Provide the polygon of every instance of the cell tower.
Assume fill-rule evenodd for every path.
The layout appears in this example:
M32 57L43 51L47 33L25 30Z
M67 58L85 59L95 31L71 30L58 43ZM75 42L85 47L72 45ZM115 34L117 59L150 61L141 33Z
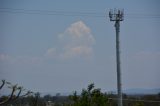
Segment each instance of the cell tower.
M119 39L120 27L120 21L123 21L124 19L124 13L123 11L114 9L115 10L111 10L110 9L109 14L110 21L115 21L116 38L116 54L117 68L117 85L118 99L118 106L123 106L122 99L122 88L121 73L120 58L120 43Z

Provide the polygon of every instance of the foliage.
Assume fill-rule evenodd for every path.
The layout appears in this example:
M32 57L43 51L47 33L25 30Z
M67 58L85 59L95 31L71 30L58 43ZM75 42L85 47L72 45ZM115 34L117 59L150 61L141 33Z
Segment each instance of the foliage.
M73 102L71 106L107 106L109 105L108 100L108 99L107 95L103 94L101 91L101 89L94 88L94 84L93 83L87 86L89 87L86 89L82 89L81 95L78 96L76 91L72 94L74 95L70 95L70 98Z
M63 96L58 93L54 96L48 94L43 97L40 96L40 93L33 93L30 91L24 92L24 91L21 86L20 88L17 84L12 86L12 84L5 81L6 80L1 80L2 84L0 84L0 91L5 88L6 85L10 87L12 91L10 95L8 96L0 96L0 103L3 103L4 101L8 101L4 103L6 104L0 104L3 106L117 106L117 94L113 93L115 92L106 93L102 93L100 88L95 88L95 87L93 83L88 85L89 86L85 89L82 89L82 92L78 95L76 90L72 95L68 96ZM160 93L156 94L140 95L131 95L123 94L123 106L160 106ZM15 92L16 90L17 92L17 93Z

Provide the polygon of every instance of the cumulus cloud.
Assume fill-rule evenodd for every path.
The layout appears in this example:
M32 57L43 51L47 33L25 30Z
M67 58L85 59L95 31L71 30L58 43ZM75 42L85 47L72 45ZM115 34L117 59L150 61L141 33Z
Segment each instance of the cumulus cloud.
M57 51L53 48L48 49L47 53L45 54L52 57L54 56L65 59L80 57L85 57L83 58L90 57L93 55L93 45L95 44L95 40L91 32L91 30L85 23L81 21L78 21L72 24L67 28L66 28L64 32L58 35L58 40L60 43L59 47L57 47L62 49Z
M61 34L59 36L60 41L64 43L64 50L61 54L61 57L65 58L69 58L80 57L78 56L83 57L87 57L92 56L93 52L93 47L92 47L95 42L95 40L93 36L89 27L84 24L85 23L81 21L77 21L79 22L76 22L72 24Z
M35 57L25 56L13 56L6 54L0 54L0 61L1 63L14 64L14 65L17 64L33 64L33 65L37 64L42 63L43 59L39 57Z
M49 49L48 49L45 55L47 58L55 58L56 54L56 48L51 48Z
M90 57L91 56L93 51L91 47L83 46L78 46L74 47L66 48L66 49L62 55L61 53L61 57L67 59L67 58L80 57Z
M33 64L33 65L37 64L41 64L44 60L49 59L65 59L82 58L89 58L93 56L93 45L95 44L95 40L91 32L91 30L84 22L80 21L79 21L72 24L67 28L62 33L58 35L58 39L57 39L59 42L56 47L49 48L45 53L44 56L40 57L36 57L32 56L33 57L27 56L12 56L7 54L1 53L0 56L0 62L4 63L15 64Z
M10 56L6 54L0 54L0 61L8 61L10 58Z
M89 46L93 45L95 42L95 40L93 36L89 27L85 25L82 21L77 21L79 22L76 22L70 25L63 33L59 35L60 40L64 40L62 41L67 40L64 42L66 42L68 46L76 46L80 45Z
M17 64L27 64L25 65L32 64L34 65L42 63L43 59L44 58L38 57L36 57L32 56L34 57L26 56L16 56L18 57L14 57L14 62L12 63Z

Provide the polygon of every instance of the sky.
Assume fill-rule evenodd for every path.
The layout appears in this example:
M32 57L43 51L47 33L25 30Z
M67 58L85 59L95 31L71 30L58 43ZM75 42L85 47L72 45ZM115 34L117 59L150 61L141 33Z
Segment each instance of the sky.
M122 82L122 89L141 88L151 89L156 88L160 88L159 78L160 72L160 34L159 30L160 26L160 1L158 0L95 0L32 0L0 0L0 79L5 79L5 80L22 86L27 89L40 92L64 92L81 91L82 88L86 88L89 83L94 83L96 87L100 88L104 91L116 90L117 86L116 67L116 60L115 33L114 22L110 22L108 15L110 9L124 9L124 21L120 23L120 42L121 60Z

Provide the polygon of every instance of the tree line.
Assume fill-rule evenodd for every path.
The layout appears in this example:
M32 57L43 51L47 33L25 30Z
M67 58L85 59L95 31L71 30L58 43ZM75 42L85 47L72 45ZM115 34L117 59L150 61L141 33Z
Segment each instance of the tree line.
M39 92L34 93L29 90L28 91L23 88L22 86L18 86L18 84L13 85L13 84L4 80L0 81L2 82L0 86L0 92L4 86L7 86L11 90L10 94L8 96L4 95L0 95L0 106L117 106L117 95L113 93L103 93L100 88L95 88L95 87L94 83L88 85L87 88L83 89L79 95L76 90L75 92L74 90L73 94L72 94L68 96L62 96L58 93L57 95L53 96L49 94L42 97ZM123 106L160 106L160 92L159 94L149 95L131 95L123 94Z

